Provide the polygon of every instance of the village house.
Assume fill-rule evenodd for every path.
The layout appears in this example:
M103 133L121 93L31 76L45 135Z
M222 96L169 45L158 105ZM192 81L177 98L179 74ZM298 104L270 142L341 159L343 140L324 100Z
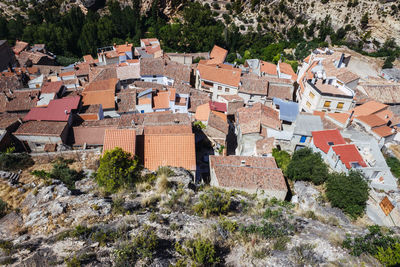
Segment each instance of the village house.
M131 84L135 81L137 81L141 79L140 72L140 63L139 61L135 61L131 63L126 63L117 67L116 66L116 70L117 78L120 80L121 86L125 86Z
M16 40L16 42L13 48L13 51L15 55L19 55L22 51L26 51L29 47L29 44L27 42L19 41L21 40Z
M28 112L31 108L36 107L38 99L39 101L40 90L36 89L32 90L26 89L22 89L14 90L8 89L10 90L0 92L0 112L17 113L24 113Z
M135 156L136 150L136 131L133 129L106 129L105 132L104 136L103 149L103 154L109 150L111 150L117 147L118 147L129 153L133 156Z
M75 118L76 113L80 104L81 96L73 96L71 97L66 97L58 99L52 100L49 103L47 107L35 107L31 109L28 113L23 119L25 121L51 121L68 122L68 125L72 125Z
M249 59L245 61L244 67L247 73L253 74L259 76L263 76L275 78L278 78L277 65L274 64L269 62L264 61L257 59Z
M257 157L235 156L216 156L210 155L210 185L223 188L229 190L237 190L244 191L251 194L256 194L264 198L271 198L275 197L279 200L284 200L287 194L288 190L282 171L277 166L274 157Z
M207 65L199 63L196 70L196 80L195 85L196 89L204 91L210 94L213 100L217 100L219 95L237 95L239 87L241 74L241 69L235 68L230 65Z
M320 116L308 114L299 114L295 122L295 126L292 137L291 142L291 151L293 151L306 147L310 145L312 138L312 131L318 131L325 130Z
M178 85L185 84L189 85L191 80L191 73L192 71L190 66L185 65L163 58L145 58L140 60L140 72L141 80L145 82L149 82L161 84L167 86L174 86Z
M67 143L68 135L68 131L69 127L67 122L51 121L27 121L20 126L13 134L22 144L27 151L38 152L42 152L46 150L46 146L59 146Z
M219 95L218 100L221 104L222 103L226 105L226 114L229 116L233 116L236 114L237 110L243 107L244 105L244 99L238 95Z
M172 61L182 64L190 66L192 65L194 60L198 59L202 59L206 60L210 59L210 54L207 52L200 53L202 52L198 53L165 53L166 56Z
M175 88L169 88L165 90L154 90L150 88L141 92L137 93L137 99L136 110L141 113L161 112L168 111L175 113L188 113L189 98L189 94L177 94Z
M276 69L277 69L278 77L284 79L288 79L294 82L297 81L298 77L296 73L294 71L291 65L287 63L283 62L279 62Z
M0 40L0 72L7 69L8 68L12 68L15 64L16 60L13 52L7 41L8 40Z
M134 52L135 57L140 59L147 58L159 58L163 56L163 51L160 44L159 40L156 38L150 38L146 39L140 39L140 47L135 47Z
M4 151L14 143L16 143L17 142L13 142L15 138L13 137L12 133L16 131L21 124L22 122L21 118L21 114L15 114L3 113L1 114L0 115L0 151Z
M23 51L16 55L16 57L20 67L30 67L34 65L56 65L56 61L54 57L44 53L39 52Z
M199 61L199 64L208 65L220 65L224 63L227 55L228 53L229 52L225 49L216 45L214 45L213 48L210 53L209 59L203 59Z
M43 107L47 106L50 102L52 100L59 98L63 96L66 90L65 86L63 85L62 81L59 81L55 82L44 82L43 85L40 90L40 96L38 101L37 102L37 107Z
M237 136L237 146L235 154L243 156L252 156L256 154L256 142L267 137L267 131L270 129L280 131L281 129L281 122L279 118L279 112L270 107L258 103L250 107L246 107L239 109L236 114L235 125L235 133Z

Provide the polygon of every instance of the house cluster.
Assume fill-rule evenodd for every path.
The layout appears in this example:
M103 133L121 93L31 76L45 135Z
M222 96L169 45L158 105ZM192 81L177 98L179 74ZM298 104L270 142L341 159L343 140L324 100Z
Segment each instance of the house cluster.
M398 129L400 122L400 84L381 78L361 78L350 70L349 65L352 56L325 48L316 49L303 61L296 72L288 63L280 61L276 64L256 59L248 59L241 65L226 63L228 51L216 45L209 53L164 53L158 40L153 38L140 40L140 48L128 43L99 48L96 59L87 54L81 61L66 67L38 64L22 64L18 58L22 52L45 53L38 45L21 49L21 41L12 49L5 40L0 42L0 90L0 129L3 133L0 138L0 149L16 142L25 150L37 153L73 149L103 148L103 152L118 146L139 157L146 169L154 170L163 165L187 168L198 176L208 176L212 185L230 189L237 189L285 200L289 186L271 154L274 148L292 152L307 146L319 153L332 171L348 173L352 169L361 171L377 194L376 202L384 198L396 207L397 200L391 192L397 191L397 182L386 163L382 150L389 153L400 144ZM393 208L392 214L400 212L400 208ZM197 64L193 64L194 58L201 58ZM204 147L205 141L211 149Z

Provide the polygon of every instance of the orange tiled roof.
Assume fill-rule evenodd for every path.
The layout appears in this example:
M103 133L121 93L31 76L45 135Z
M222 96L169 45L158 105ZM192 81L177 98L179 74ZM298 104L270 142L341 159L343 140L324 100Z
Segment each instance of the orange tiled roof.
M363 116L358 116L356 119L366 124L371 127L375 127L385 125L386 123L387 122L376 115L374 114L371 115Z
M350 114L346 113L327 113L326 115L336 121L342 124L345 124L349 118L350 116Z
M204 104L200 105L199 105L196 110L195 117L196 120L203 121L207 121L210 113L210 107L209 103Z
M297 80L297 75L294 71L290 64L283 62L279 63L279 65L280 72L281 72L291 76L292 80Z
M383 126L377 127L371 130L375 133L382 137L385 137L395 134L395 133L394 129L389 127L385 125Z
M228 51L216 45L215 44L210 54L210 60L208 60L207 64L220 64L224 63L226 57L228 53Z
M306 57L303 61L307 63L309 63L311 57L311 53L310 55Z
M112 78L106 80L96 81L89 83L89 85L85 87L84 92L95 91L100 91L109 90L115 92L116 86L119 80L116 78Z
M275 64L268 62L260 60L260 70L261 72L266 73L270 75L277 75L277 66Z
M196 69L200 72L200 75L201 79L228 85L235 87L238 87L239 85L240 80L241 76L241 69L235 68L237 69L229 69L199 64Z
M352 168L351 163L355 163L355 162L364 167L368 167L367 166L359 152L357 148L354 144L345 144L341 145L336 145L332 146L333 151L337 154L336 155L340 156L340 159L347 169L351 169Z
M366 103L356 107L353 109L354 113L352 114L355 116L363 116L372 114L382 110L388 107L388 105L375 101L368 101L370 102L366 102Z
M125 152L129 152L132 156L135 155L136 139L136 131L133 129L106 129L105 131L103 149L103 153L107 151L107 150L111 150L117 147L122 148Z
M14 53L18 55L21 52L25 49L27 48L28 44L28 43L21 41L16 41L16 43L14 47L13 48Z
M194 134L190 133L185 134L167 135L161 134L154 135L150 134L144 136L144 167L153 171L157 170L159 166L164 166L181 167L190 170L196 170L196 162L195 143Z
M144 135L149 135L147 134L153 135L162 134L160 135L167 134L188 134L192 133L192 126L190 125L156 125L152 126L145 126L144 129Z
M163 92L158 92L156 96L153 97L153 101L154 109L166 109L170 107L169 104L169 98L170 93L167 91Z
M116 49L117 53L119 53L132 52L132 46L134 45L130 44L126 43L126 44L117 45L115 49Z
M115 98L114 91L110 90L105 90L101 91L93 91L85 92L85 90L82 94L82 106L92 105L97 104L101 104L103 109L115 109Z

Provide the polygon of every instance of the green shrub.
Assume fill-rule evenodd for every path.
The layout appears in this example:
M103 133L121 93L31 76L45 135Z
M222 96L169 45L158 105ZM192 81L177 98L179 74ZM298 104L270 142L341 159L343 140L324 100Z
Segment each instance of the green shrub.
M246 236L250 234L256 234L266 239L275 238L277 238L289 235L293 230L294 232L294 226L290 224L286 221L283 221L278 224L274 224L267 221L263 221L260 225L252 224L251 224L247 226L241 225L239 229L242 234L242 235Z
M225 217L220 217L220 218L218 223L221 228L230 233L231 233L235 232L238 228L238 223L236 221L232 221L228 219Z
M69 168L68 163L65 162L60 160L53 164L53 168L49 176L54 179L60 180L61 181L70 189L75 189L75 182L81 179L82 178L82 174L73 169Z
M389 247L385 249L381 247L376 248L379 250L375 256L375 258L379 260L383 265L388 266L398 266L400 263L400 243L396 243L392 246L394 247Z
M124 204L125 202L123 198L116 198L112 203L112 209L113 213L118 214L125 214L126 210L125 211Z
M337 207L341 209L353 218L357 218L363 214L366 207L366 203L368 199L369 186L367 182L361 173L352 171L348 174L350 175L335 173L331 174L326 184L326 195L332 206Z
M1 218L7 214L8 208L8 204L0 198L0 218Z
M157 170L157 176L164 175L166 175L168 177L174 176L175 174L175 172L168 167L166 166L160 166Z
M395 177L400 178L400 161L395 157L387 157L386 160L388 166L390 167L391 171Z
M272 156L274 157L277 164L279 168L281 168L283 173L285 174L287 170L287 168L289 164L291 159L290 154L285 151L279 150L275 148L274 148L272 152Z
M151 261L153 257L159 242L159 239L154 230L154 229L148 226L145 226L142 232L133 239L132 241L121 246L117 249L114 252L116 259L116 266L134 266L137 260L141 259L144 260Z
M100 186L104 187L105 191L109 193L115 193L119 189L123 187L129 187L134 185L140 178L139 172L140 170L138 163L138 159L133 159L129 153L125 152L120 148L116 148L105 152L104 156L101 157L100 161L100 165L97 171L96 180Z
M355 256L359 256L363 253L367 253L371 255L376 255L378 251L378 248L381 248L381 252L385 251L389 248L395 249L396 244L399 244L400 240L398 237L393 236L393 232L389 231L388 233L384 233L380 226L375 225L368 228L369 232L364 235L358 235L354 237L348 236L346 238L343 242L343 247L350 250L350 254ZM380 253L379 257L383 257Z
M23 153L17 153L19 154L11 153L0 153L0 169L4 171L14 171L22 169L25 169L34 165L34 161L32 159L29 154Z
M0 238L0 248L5 254L10 255L14 247L13 246L12 242L11 241L1 240Z
M194 240L188 240L181 244L177 242L175 245L175 249L182 257L188 258L196 264L194 266L200 265L201 266L210 266L219 262L219 258L216 255L216 249L214 245L210 240L206 239L199 238Z
M306 181L310 181L317 185L321 184L327 179L328 175L328 167L323 161L319 153L315 153L309 148L303 148L294 152L291 160L287 168L287 172L286 173L289 178L295 181L299 180Z
M200 195L200 201L196 204L195 204L193 208L196 213L200 216L202 215L206 217L210 215L223 215L227 214L230 210L231 202L231 197L230 193L214 188L212 188Z
M281 236L283 237L279 237L274 241L273 246L273 248L274 250L285 251L287 247L287 243L290 242L291 238L288 236Z

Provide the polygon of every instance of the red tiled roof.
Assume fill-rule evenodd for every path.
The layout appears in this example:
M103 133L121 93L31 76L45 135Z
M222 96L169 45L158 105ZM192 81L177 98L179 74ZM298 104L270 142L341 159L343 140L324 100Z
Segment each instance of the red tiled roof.
M228 53L228 51L216 45L215 44L210 54L210 59L207 64L220 64L224 63L226 57Z
M54 93L58 93L63 85L63 82L61 81L57 81L55 82L45 82L42 87L41 89L41 93L43 94Z
M196 170L196 160L195 143L194 134L190 133L184 133L180 134L148 134L144 136L144 167L153 171L158 169L159 166L164 166L181 167L190 170Z
M387 124L385 123L387 122L376 115L375 114L364 116L359 116L355 118L371 127L375 127L380 126Z
M211 111L212 110L222 112L227 112L227 107L225 103L218 102L214 101L209 101L209 106Z
M351 163L357 163L361 166L363 167L367 167L367 166L359 152L357 148L354 144L346 144L342 145L338 145L332 146L333 151L340 157L340 159L347 169L351 169L352 168Z
M386 137L392 135L396 133L393 128L387 127L389 126L384 125L384 126L377 127L372 129L372 131L382 137Z
M287 192L287 188L284 177L281 170L277 166L273 157L256 157L234 156L216 156L210 155L210 168L214 170L219 186L229 188L238 189L242 188L255 190L260 189L268 191L283 191Z
M297 80L297 75L294 71L290 64L284 62L280 62L282 63L279 63L279 66L280 72L284 73L288 75L290 75L292 80Z
M110 90L106 90L102 91L93 91L85 92L85 90L82 94L82 106L84 106L96 104L101 104L103 109L115 109L115 98L114 91Z
M207 121L210 114L210 106L208 102L207 104L203 104L198 106L196 110L195 117L196 120L203 121Z
M169 104L169 98L170 92L166 91L164 92L158 92L153 98L153 103L154 109L167 109L170 107Z
M130 153L132 156L135 155L136 141L136 131L133 129L106 129L105 131L103 149L103 153L107 151L107 150L111 150L117 147L121 148L126 152Z
M336 129L336 130L315 131L312 132L313 140L314 145L325 153L328 153L330 147L334 145L343 144L347 144L340 133L340 131Z
M199 64L197 67L198 72L199 71L201 79L216 82L234 87L238 87L239 85L241 74L241 69L236 68L234 69L230 69Z
M103 145L104 143L104 139L105 131L106 129L110 129L110 126L96 127L85 127L82 126L78 127L74 127L72 128L74 140L74 144L77 145L84 145L85 143L88 145Z
M277 75L277 66L275 64L268 62L260 60L260 70L263 74L264 73L271 75Z
M48 106L44 108L32 108L29 112L24 118L24 121L68 121L71 111L77 109L79 105L80 101L80 96L76 96L72 97L67 97L59 99L51 100Z
M191 125L156 125L154 126L145 126L144 129L144 135L151 134L149 135L164 134L184 134L188 133L188 134L192 133L192 129Z
M346 113L327 113L326 116L342 124L345 124L349 118L350 116L350 114Z
M126 44L116 45L116 49L117 53L121 54L120 53L132 52L132 46L134 45L127 43Z
M368 115L373 114L384 109L388 107L388 105L375 101L368 101L370 102L366 102L366 103L356 107L353 109L354 113L352 114L355 116L364 116Z

